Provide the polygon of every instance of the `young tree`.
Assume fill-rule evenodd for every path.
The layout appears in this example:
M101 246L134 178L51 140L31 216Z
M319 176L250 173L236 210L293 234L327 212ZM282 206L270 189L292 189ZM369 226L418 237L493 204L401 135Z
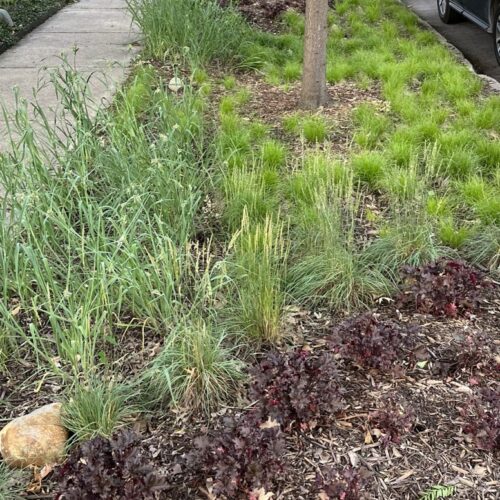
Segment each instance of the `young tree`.
M304 60L302 90L301 106L306 109L315 109L326 104L328 99L326 85L326 56L327 36L328 32L327 27L327 23L329 0L307 0L306 5L305 37L304 48Z

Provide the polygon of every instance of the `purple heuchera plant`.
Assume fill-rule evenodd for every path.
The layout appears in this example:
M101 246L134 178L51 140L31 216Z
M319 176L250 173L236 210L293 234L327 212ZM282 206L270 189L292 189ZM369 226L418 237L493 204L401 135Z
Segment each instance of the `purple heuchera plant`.
M373 313L366 313L347 320L334 329L329 341L333 349L343 357L351 360L363 367L376 369L384 371L391 371L398 367L404 361L413 361L412 349L415 343L414 337L417 327L398 323L391 321L380 321Z
M400 444L403 436L411 431L416 420L412 411L397 403L394 397L389 396L383 400L380 408L370 413L368 417L368 421L371 429L377 429L381 431L382 435L380 441L382 445L387 446L392 443L395 444Z
M93 500L100 498L119 500L141 499L148 500L159 498L159 492L164 491L168 488L165 478L156 472L148 458L140 447L140 439L136 434L128 430L122 430L109 439L97 437L78 446L73 450L64 464L56 470L56 477L59 481L56 499L79 500Z
M452 261L440 260L436 262L420 267L407 267L403 269L403 275L404 281L401 293L398 298L399 306L415 308L419 312L448 317L466 316L478 309L480 304L480 294L482 289L493 286L485 281L484 275L474 268L461 261Z
M222 427L194 440L194 449L185 455L186 469L190 472L192 483L203 482L198 486L205 486L205 481L210 480L212 484L211 488L214 494L227 498L248 498L252 491L261 488L271 490L284 471L285 465L284 461L285 443L279 426L263 423L256 412L250 412L237 417L232 416L224 419L222 423Z
M341 500L360 500L362 497L362 490L369 475L368 470L363 468L357 469L349 466L344 468L332 467L324 468L316 478L316 485L320 499Z
M500 384L498 383L491 388L487 387L477 388L473 396L469 399L468 403L465 407L461 408L460 412L465 421L464 432L470 436L478 448L487 451L500 451Z
M335 359L331 352L323 351L317 353L301 348L284 353L275 351L268 353L264 359L251 370L253 381L250 387L249 395L252 400L256 400L256 411L260 411L262 420L273 419L282 424L284 429L299 428L303 430L311 428L332 418L334 414L344 407L343 392L340 386Z

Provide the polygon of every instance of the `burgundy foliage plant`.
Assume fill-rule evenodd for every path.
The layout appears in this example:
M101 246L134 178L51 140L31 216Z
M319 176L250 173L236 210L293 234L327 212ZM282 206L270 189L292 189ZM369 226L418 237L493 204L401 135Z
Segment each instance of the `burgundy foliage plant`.
M256 410L260 411L263 419L272 419L282 424L285 430L298 427L303 430L320 425L333 417L335 413L344 408L343 392L339 383L336 364L333 354L327 351L317 353L304 349L296 349L285 353L271 352L251 371L253 380L249 393L251 399L256 401Z
M194 440L194 448L185 457L186 465L193 478L193 483L199 482L203 488L208 481L214 494L223 498L248 498L255 489L263 488L270 492L282 474L285 467L283 457L285 450L285 442L282 436L279 426L262 423L258 415L254 411L238 417L228 417L223 420L222 427Z
M380 408L370 413L368 419L370 429L378 429L382 434L379 441L386 447L391 443L399 445L404 435L410 432L413 427L415 420L414 414L408 409L397 403L395 399L391 397L387 397L383 401Z
M398 298L399 307L414 308L417 312L449 317L468 316L479 308L481 291L490 286L479 271L463 262L441 260L434 263L419 267L406 267L403 271L404 282L401 293Z
M98 498L118 500L142 499L147 500L159 498L159 493L166 490L168 486L164 477L156 472L149 459L140 447L140 440L137 435L130 431L124 429L110 439L97 437L78 446L72 451L67 460L56 472L56 476L59 482L56 499L75 500L94 500Z
M496 384L493 388L486 387L478 388L470 399L465 407L461 408L461 414L465 421L464 432L470 436L475 444L478 448L487 451L500 451L500 384Z
M413 359L412 349L416 327L397 323L393 321L380 321L373 313L367 313L347 320L334 329L331 339L332 347L344 357L365 368L372 368L384 371L390 371L400 366L403 361L408 361Z
M330 467L323 469L316 479L316 485L318 490L319 498L333 500L360 500L362 498L362 489L370 473L365 469L356 469L350 466L342 469Z

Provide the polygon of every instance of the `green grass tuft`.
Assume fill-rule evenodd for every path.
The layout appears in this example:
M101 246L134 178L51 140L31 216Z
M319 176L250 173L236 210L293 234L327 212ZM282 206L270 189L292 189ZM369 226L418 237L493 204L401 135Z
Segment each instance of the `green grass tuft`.
M25 472L15 469L9 468L4 462L0 462L0 500L19 500L24 497L21 495L24 493L26 484L29 478Z
M312 143L322 142L326 139L328 132L328 127L326 121L322 117L318 116L312 116L304 118L301 125L302 127L302 134L306 141Z
M243 377L242 364L233 354L233 349L226 347L226 334L208 320L202 318L197 314L183 316L176 320L176 325L169 335L162 350L143 375L142 380L147 398L153 405L171 405L190 411L202 410L207 413L232 400Z
M195 67L217 61L222 62L236 61L241 57L243 44L248 41L251 33L246 23L239 13L233 7L223 8L214 0L184 0L180 3L175 0L128 0L128 5L135 21L141 29L144 36L144 42L146 53L155 58L162 60L169 58L175 58L188 61Z
M107 381L97 378L91 378L86 382L77 382L70 390L66 400L63 404L62 418L64 426L73 434L72 441L86 441L97 436L110 437L114 431L131 421L131 417L139 412L139 408L131 401L138 396L136 391L130 387L117 383L112 380Z
M352 165L354 174L357 179L362 182L373 188L377 188L384 175L387 163L386 159L380 153L372 152L365 152L357 155L352 158Z
M284 165L286 161L286 150L284 146L280 143L274 140L270 140L263 143L261 149L261 154L263 165L268 168L276 169Z
M268 217L261 223L251 225L246 212L242 220L241 230L237 233L234 239L234 257L230 268L234 283L234 298L228 309L229 316L228 320L229 328L236 334L240 334L258 343L263 342L277 343L282 340L282 316L285 303L285 296L283 284L286 277L288 252L284 225Z

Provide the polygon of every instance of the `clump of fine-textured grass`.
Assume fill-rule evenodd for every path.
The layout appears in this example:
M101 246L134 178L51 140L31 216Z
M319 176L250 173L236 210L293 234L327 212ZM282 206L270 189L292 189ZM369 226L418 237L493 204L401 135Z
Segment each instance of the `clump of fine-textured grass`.
M232 75L228 75L223 78L223 85L226 90L233 90L236 88L237 82L236 78Z
M367 104L363 104L354 110L354 122L357 128L354 138L355 142L362 147L367 148L376 146L382 139L384 135L390 131L391 127L390 119L378 111L373 105Z
M471 237L472 231L469 227L465 226L461 226L457 227L453 220L447 218L440 223L438 234L441 241L443 245L457 250L463 247L470 237Z
M286 64L283 69L283 77L286 82L292 82L296 81L300 79L302 74L302 67L300 63L292 61Z
M208 411L216 408L222 403L231 401L235 396L238 387L243 378L242 363L235 356L232 349L227 346L226 334L209 319L205 319L195 313L184 315L176 320L176 325L170 333L161 352L147 369L142 377L142 382L147 399L154 404L177 406L192 411L199 410Z
M285 187L285 192L290 202L297 206L299 211L303 209L303 205L308 206L314 205L316 199L316 195L320 189L324 189L328 192L337 189L341 189L344 185L348 190L350 176L347 168L337 159L326 153L320 152L315 152L307 155L302 161L297 163Z
M229 327L233 332L258 343L263 342L279 342L282 338L281 321L285 302L284 281L286 276L288 251L283 223L276 222L269 216L261 223L251 223L245 211L240 230L233 239L233 255L230 265L230 271L234 284L234 295L228 307L227 314L227 320Z
M9 468L4 462L0 462L0 500L20 500L25 490L25 484L28 479L27 474L16 469Z
M248 218L253 222L262 222L268 215L272 215L276 210L278 203L277 197L275 195L275 184L272 178L266 175L266 171L262 170L259 166L254 165L243 168L234 168L223 178L224 200L225 207L223 218L229 229L233 232L237 230L241 225L243 214L246 213Z
M471 262L484 266L496 272L500 272L500 229L498 225L487 225L479 228L476 232L465 244L464 253Z
M422 216L420 211L417 207L414 214L410 213L399 215L392 219L388 225L382 229L380 236L370 244L366 251L374 265L393 270L395 272L403 265L419 266L436 260L440 257L450 255L451 251L440 243L435 227L426 217Z
M372 188L377 188L377 187L385 172L387 164L387 161L382 154L374 152L365 152L357 155L352 158L352 166L356 179L366 184Z
M139 408L133 401L138 395L134 388L111 380L107 381L99 378L91 378L86 382L76 382L69 392L67 399L63 404L62 417L64 425L73 435L73 441L82 441L91 439L98 436L110 437L114 431L128 422L134 414L139 413Z
M326 139L328 132L328 127L326 121L322 117L318 116L311 116L303 119L301 126L302 130L301 131L303 136L306 141L311 143L322 142Z
M273 169L278 168L284 165L286 160L286 150L284 146L280 143L274 140L270 140L262 143L261 150L262 162L264 166Z
M135 21L139 26L144 37L145 50L151 56L162 60L168 57L175 57L187 60L194 65L203 65L213 61L227 62L236 60L240 57L242 45L249 39L250 32L246 23L239 13L232 7L223 8L216 0L184 0L180 2L173 0L128 0L128 5Z
M298 113L294 113L283 117L283 127L286 132L301 135L304 139L306 141L310 143L317 143L325 141L329 131L329 127L324 117L319 115L305 116Z
M341 188L329 192L321 188L315 193L313 206L298 215L299 220L298 233L295 237L299 243L293 253L295 260L290 269L289 290L294 299L302 303L327 305L336 310L350 311L369 306L376 297L390 293L393 286L390 270L383 263L374 262L362 247L357 243L355 235L356 218L360 216L361 206L360 194L353 190L351 181L351 189Z

